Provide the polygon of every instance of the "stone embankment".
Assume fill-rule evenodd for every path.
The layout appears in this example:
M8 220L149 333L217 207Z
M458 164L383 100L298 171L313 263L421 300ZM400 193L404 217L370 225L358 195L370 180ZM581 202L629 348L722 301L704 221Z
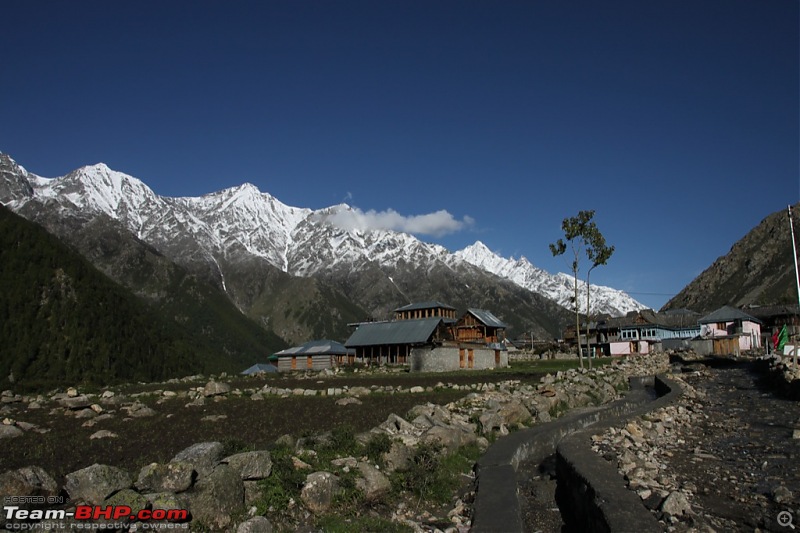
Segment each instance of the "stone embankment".
M304 479L299 501L290 500L289 525L286 510L256 505L264 499L263 482L273 476L273 458L267 449L225 456L223 445L218 442L197 443L165 462L146 465L133 475L113 466L95 464L66 475L62 487L49 474L36 466L6 472L0 475L0 495L54 497L65 496L67 510L83 503L94 505L126 505L134 509L189 509L192 526L200 524L207 530L250 532L271 531L279 515L282 528L311 523L315 517L329 512L342 488L342 476L355 474L357 488L367 501L381 499L390 489L389 474L407 469L416 449L429 443L446 452L474 443L485 450L491 441L534 425L545 423L576 407L604 404L619 398L631 377L659 373L668 365L665 354L624 359L597 370L573 370L545 376L537 386L514 381L461 386L466 394L462 399L445 405L419 404L403 416L390 415L385 422L356 438L364 445L378 436L387 436L392 445L377 462L364 457L342 456L321 465L316 447L331 440L328 434L309 439L282 437L280 444L291 448L294 468ZM68 410L77 418L86 417L88 422L104 414L103 404L115 406L132 417L149 415L148 408L131 397L123 400L109 391L96 397L71 390L50 399L59 413ZM186 398L188 408L224 395L248 395L255 401L269 395L310 395L309 389L277 389L271 386L256 390L232 389L224 382L214 381L182 391L156 391L165 401ZM391 512L391 519L420 531L436 530L432 523L450 522L451 526L441 529L454 532L468 530L473 519L470 495L453 503L452 510L442 517L422 516L414 509L400 505ZM357 402L360 395L387 391L381 387L340 389L324 389L326 395L341 395L341 402ZM25 398L8 393L1 396L6 403L27 402L45 408L47 398ZM421 393L423 387L393 388L394 393ZM4 427L32 431L9 419Z

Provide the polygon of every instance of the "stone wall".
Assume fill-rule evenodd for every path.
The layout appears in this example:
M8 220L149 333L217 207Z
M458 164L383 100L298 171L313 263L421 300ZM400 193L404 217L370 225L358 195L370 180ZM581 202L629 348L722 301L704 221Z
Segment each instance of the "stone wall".
M469 370L469 351L472 351L473 358L471 370L487 369L508 367L508 351L499 351L499 364L498 364L496 351L488 348L477 346L464 347L464 368L461 367L460 350L457 346L440 346L435 348L425 347L412 349L409 359L410 370L422 372L442 372L464 370Z

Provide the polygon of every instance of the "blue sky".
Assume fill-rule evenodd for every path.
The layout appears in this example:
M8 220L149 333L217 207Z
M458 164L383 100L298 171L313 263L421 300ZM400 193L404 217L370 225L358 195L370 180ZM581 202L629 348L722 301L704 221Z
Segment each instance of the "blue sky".
M797 0L498 2L450 1L279 2L5 1L3 7L0 149L38 175L53 177L97 161L142 179L160 195L195 196L248 181L289 205L317 208L345 202L377 217L387 211L405 228L428 228L419 217L446 211L450 232L417 235L455 251L479 239L502 256L523 256L550 272L567 270L563 258L552 258L547 245L561 236L560 221L584 209L596 209L596 223L616 250L608 265L594 271L592 281L625 290L647 305L660 307L769 214L800 200L799 19Z

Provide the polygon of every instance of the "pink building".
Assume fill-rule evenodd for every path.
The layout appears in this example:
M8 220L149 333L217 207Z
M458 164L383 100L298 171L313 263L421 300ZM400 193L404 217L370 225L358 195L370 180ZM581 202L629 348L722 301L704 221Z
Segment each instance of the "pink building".
M713 341L713 353L719 355L731 354L737 347L739 351L747 351L761 346L761 327L762 321L736 308L729 306L725 306L698 320L701 327L701 337Z

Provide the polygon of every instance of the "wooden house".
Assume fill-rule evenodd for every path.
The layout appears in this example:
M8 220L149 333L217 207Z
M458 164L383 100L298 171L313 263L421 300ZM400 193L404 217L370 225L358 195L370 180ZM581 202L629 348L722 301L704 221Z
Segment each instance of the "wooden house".
M505 339L505 332L507 325L500 320L492 312L482 309L470 308L466 312L457 322L455 326L456 338L457 342L463 342L487 344L502 343Z

